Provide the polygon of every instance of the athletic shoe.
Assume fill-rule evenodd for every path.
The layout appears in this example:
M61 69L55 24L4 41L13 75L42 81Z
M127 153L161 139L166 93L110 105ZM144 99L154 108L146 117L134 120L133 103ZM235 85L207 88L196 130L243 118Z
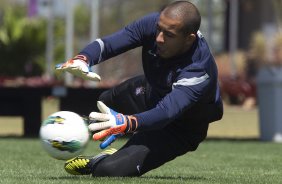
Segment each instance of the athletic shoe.
M104 158L116 152L117 150L113 148L109 149L108 149L93 157L89 156L83 156L81 155L71 159L67 161L66 162L64 167L66 171L67 172L73 175L88 175L92 174L92 170L93 166Z

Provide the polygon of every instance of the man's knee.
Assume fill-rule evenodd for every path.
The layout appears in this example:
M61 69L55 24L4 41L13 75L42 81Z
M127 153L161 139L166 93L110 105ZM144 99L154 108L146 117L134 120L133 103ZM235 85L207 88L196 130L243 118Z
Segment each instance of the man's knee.
M96 166L93 170L93 176L120 176L124 177L135 176L140 176L146 172L142 170L144 161L148 155L150 151L146 146L142 145L132 145L129 143L130 144L124 147L114 154L108 157L107 157L96 165Z
M109 177L112 176L114 176L112 177L117 176L117 169L116 165L112 164L111 164L108 162L102 162L98 164L98 165L93 172L92 175L92 176L96 177L95 176L101 177L105 176Z
M140 176L140 174L138 172L134 171L131 169L123 166L127 164L125 163L116 162L114 161L110 160L106 160L101 162L100 162L94 170L92 174L92 176L97 177L125 177Z

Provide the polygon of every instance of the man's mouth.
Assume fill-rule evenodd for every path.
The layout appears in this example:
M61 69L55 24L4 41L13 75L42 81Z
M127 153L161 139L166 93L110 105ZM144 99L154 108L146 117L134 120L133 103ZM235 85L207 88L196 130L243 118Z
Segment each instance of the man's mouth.
M158 54L159 53L163 53L164 51L164 49L158 46L157 49Z

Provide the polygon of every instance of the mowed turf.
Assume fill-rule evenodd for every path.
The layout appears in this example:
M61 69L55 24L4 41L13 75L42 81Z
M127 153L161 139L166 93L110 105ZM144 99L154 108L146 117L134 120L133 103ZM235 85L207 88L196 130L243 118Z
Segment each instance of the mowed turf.
M282 179L282 145L277 143L267 143L256 141L250 141L206 140L195 152L184 155L166 164L165 165L146 174L140 178L93 178L89 176L72 176L66 173L63 168L65 161L56 160L50 157L44 152L38 139L2 138L0 142L1 147L0 152L0 183L6 184L25 183L47 184L56 183L60 184L69 183L101 183L105 184L124 183L155 183L177 183L200 183L204 184L211 183L229 183L245 183L264 184L268 183L272 184L281 183ZM98 148L98 143L90 142L85 152L86 155L96 154L100 151ZM116 142L113 146L119 148L125 141L124 139Z

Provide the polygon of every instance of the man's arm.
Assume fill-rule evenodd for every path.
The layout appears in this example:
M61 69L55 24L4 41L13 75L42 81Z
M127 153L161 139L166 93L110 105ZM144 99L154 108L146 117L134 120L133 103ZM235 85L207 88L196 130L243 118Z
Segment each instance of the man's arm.
M139 123L138 130L142 131L143 130L148 130L159 129L166 126L170 122L174 120L180 116L186 110L192 107L196 103L201 100L210 88L211 77L203 71L198 73L195 77L183 78L179 79L173 84L173 88L171 92L166 95L156 106L156 107L150 110L134 115L137 119Z
M151 38L155 31L154 26L158 17L158 13L154 13L144 17L130 24L123 29L109 36L96 40L84 48L78 55L64 63L62 63L55 66L57 75L59 75L64 72L68 72L74 75L82 78L87 80L100 81L100 76L92 72L91 71L91 66L122 53L130 49L143 45L144 42L146 42L146 39Z
M138 20L128 25L124 28L117 32L113 34L100 39L98 39L91 43L82 50L79 54L84 55L88 58L90 66L92 66L110 58L129 50L143 45L147 38L154 34L156 21L158 17L158 13L153 13Z

